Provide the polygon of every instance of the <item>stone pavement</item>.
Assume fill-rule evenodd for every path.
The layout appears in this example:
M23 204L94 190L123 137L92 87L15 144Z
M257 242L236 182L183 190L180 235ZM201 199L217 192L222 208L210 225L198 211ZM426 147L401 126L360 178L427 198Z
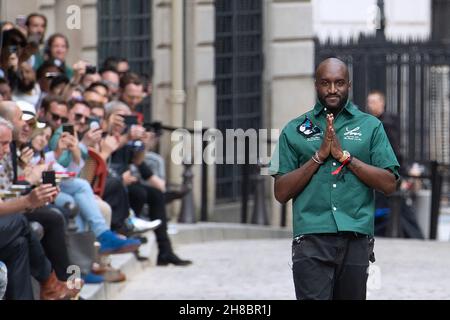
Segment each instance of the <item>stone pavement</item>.
M195 243L177 246L176 251L181 257L192 259L195 263L189 267L153 267L131 277L117 299L143 299L147 300L170 299L176 300L207 299L233 300L238 299L262 300L269 299L295 299L291 274L290 239L247 240L249 239ZM408 240L397 240L377 238L375 250L377 262L371 268L368 284L368 299L450 299L450 242L439 242Z

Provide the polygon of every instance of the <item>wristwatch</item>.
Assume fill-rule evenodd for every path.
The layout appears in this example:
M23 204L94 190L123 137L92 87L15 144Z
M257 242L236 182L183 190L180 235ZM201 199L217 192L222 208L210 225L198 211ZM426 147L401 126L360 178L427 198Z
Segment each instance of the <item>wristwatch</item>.
M349 159L351 155L350 154L348 151L344 150L343 152L343 156L338 160L341 164L342 163L348 159Z

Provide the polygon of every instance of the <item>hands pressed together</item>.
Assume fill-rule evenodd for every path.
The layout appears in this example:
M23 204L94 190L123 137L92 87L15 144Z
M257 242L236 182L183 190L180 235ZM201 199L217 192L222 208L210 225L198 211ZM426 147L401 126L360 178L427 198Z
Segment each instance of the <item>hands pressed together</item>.
M335 132L334 125L334 118L333 114L327 114L327 125L324 138L321 146L318 152L318 156L320 161L324 161L328 158L330 154L334 159L338 160L342 158L344 154L338 138Z

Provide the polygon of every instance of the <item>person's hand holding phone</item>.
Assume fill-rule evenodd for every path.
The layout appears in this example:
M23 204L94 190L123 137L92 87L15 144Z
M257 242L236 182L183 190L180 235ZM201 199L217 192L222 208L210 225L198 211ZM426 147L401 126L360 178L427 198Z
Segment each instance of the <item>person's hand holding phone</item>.
M56 152L55 153L59 156L61 152L68 149L68 143L67 138L66 140L67 134L65 133L63 133L58 141L57 146Z
M19 159L19 164L22 169L24 169L31 161L34 155L34 153L33 149L29 146L25 146L21 151Z
M155 132L147 131L146 131L143 137L142 141L144 142L145 146L145 150L151 150L152 148L155 144L156 134Z
M125 186L129 186L130 185L137 182L139 180L134 176L132 175L130 170L128 170L122 174L122 176L123 182Z
M38 164L40 165L28 166L23 170L23 175L26 181L32 185L36 185L40 184L42 177L42 172L47 171L48 171L51 166L52 165L44 164Z
M146 132L145 128L143 126L139 125L132 125L129 131L129 140L133 141L135 140L139 140L143 141L144 136Z
M75 136L77 135L73 135L68 132L63 132L61 135L60 141L61 140L63 140L68 150L72 151L76 148L78 148L78 144L79 142L77 137Z
M86 68L88 65L88 63L86 61L80 60L73 65L74 75L72 81L77 84L80 82L82 77L86 74Z
M102 130L99 128L96 129L92 128L91 127L84 135L82 141L86 146L91 147L95 147L101 141L102 137Z
M116 136L120 136L125 129L126 127L125 122L123 117L118 114L112 114L109 119L108 122L109 133L110 132Z
M108 135L102 139L100 143L100 150L105 160L113 153L120 148L120 142L118 137Z
M79 164L81 160L81 151L79 147L79 141L77 137L77 135L73 135L67 134L65 138L67 142L67 148L72 154L72 161L77 164Z
M27 207L30 209L35 209L46 205L55 201L55 199L59 192L58 188L50 184L43 184L33 189L26 197Z

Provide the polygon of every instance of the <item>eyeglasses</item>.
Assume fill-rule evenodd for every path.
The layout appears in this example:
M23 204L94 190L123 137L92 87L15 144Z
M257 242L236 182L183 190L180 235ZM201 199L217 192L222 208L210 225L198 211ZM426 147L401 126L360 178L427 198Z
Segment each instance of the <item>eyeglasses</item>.
M31 119L27 121L26 122L29 127L33 129L37 128L37 122L34 118L32 119Z
M66 123L68 122L68 118L59 116L60 115L55 114L51 112L50 112L53 121L56 122L61 120L62 123Z
M89 117L79 113L75 113L75 121L80 122L83 118L85 122L87 122L89 118Z

